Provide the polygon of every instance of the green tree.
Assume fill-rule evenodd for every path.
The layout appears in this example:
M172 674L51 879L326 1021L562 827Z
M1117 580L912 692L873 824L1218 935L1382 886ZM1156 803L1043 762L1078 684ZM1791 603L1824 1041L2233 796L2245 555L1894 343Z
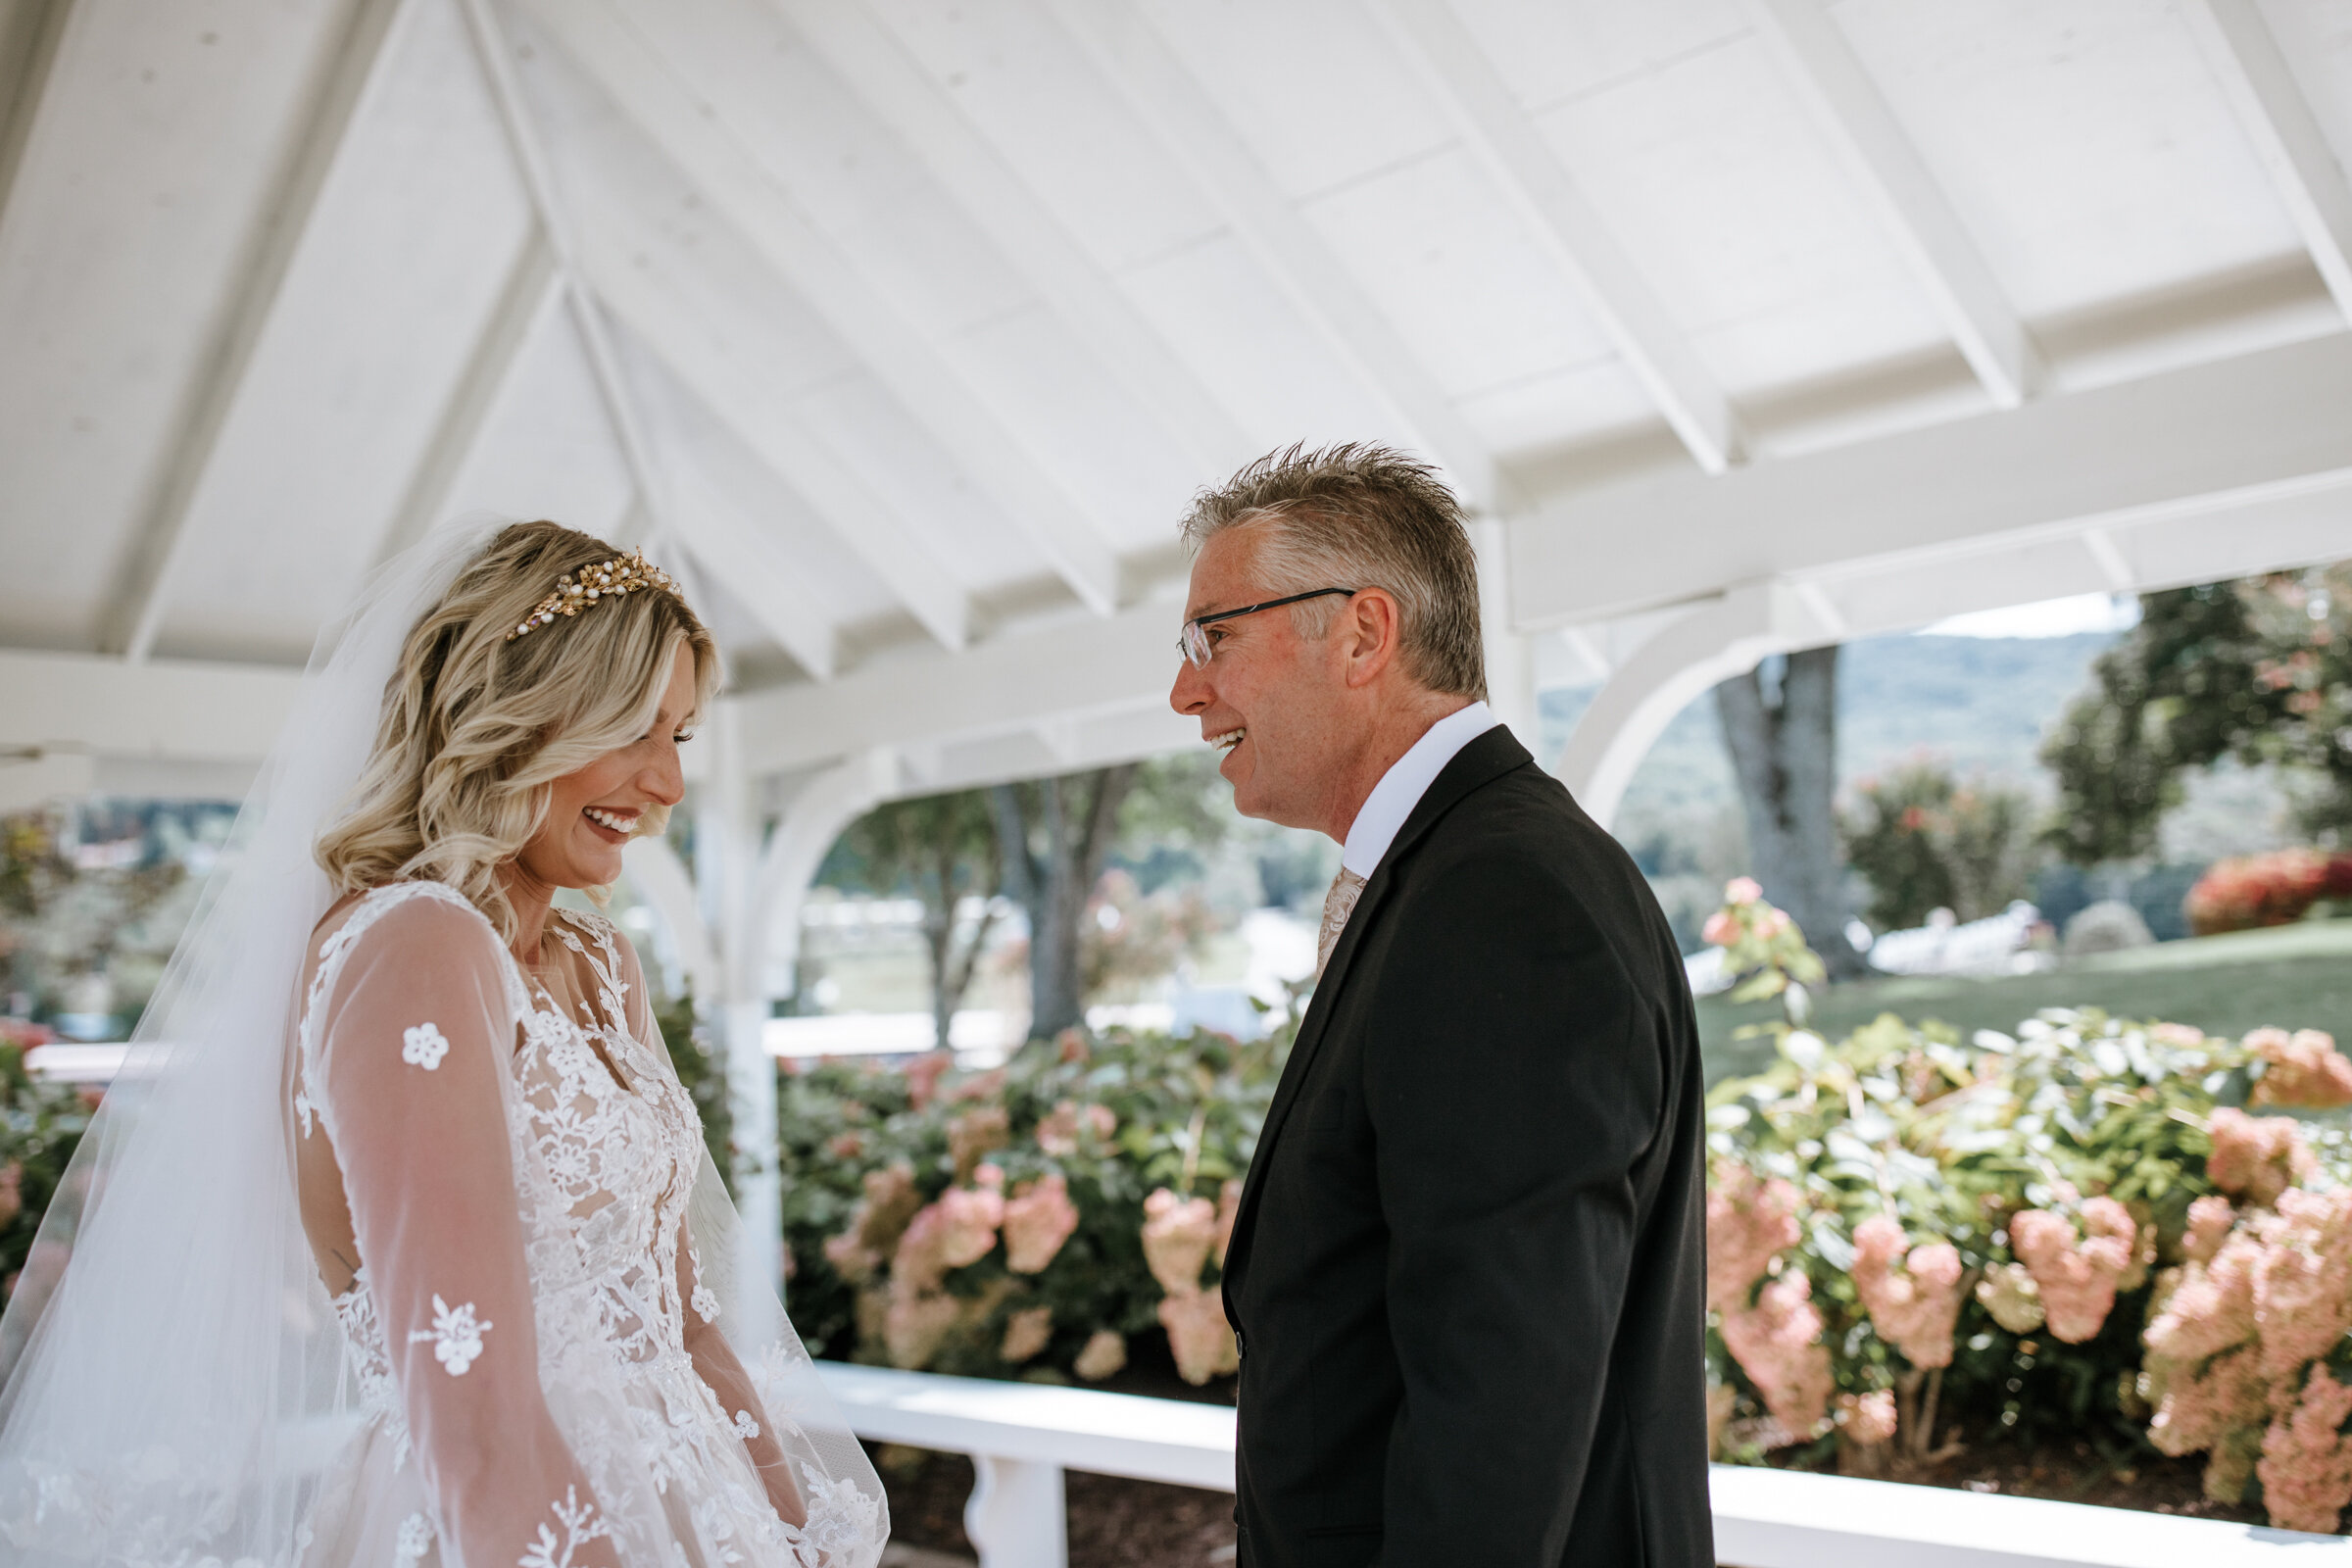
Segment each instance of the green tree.
M2025 895L2033 863L2033 804L2025 792L1990 781L1959 782L1944 764L1922 760L1861 784L1851 807L1840 813L1839 830L1847 862L1865 878L1873 893L1866 918L1879 930L1915 927L1936 907L1951 908L1962 921L1990 916Z
M2059 783L2058 810L2047 837L2053 848L2078 864L2137 858L2154 851L2162 814L2180 800L2182 773L2231 758L2248 765L2282 764L2318 782L2303 813L2306 830L2331 837L2352 825L2352 571L2340 564L2304 573L2278 574L2142 595L2140 625L2095 663L2092 687L2074 702L2040 754Z
M1083 977L1079 928L1114 839L1121 807L1138 778L1139 764L1131 762L1081 773L997 787L988 793L1009 893L1026 906L1030 924L1031 1037L1048 1039L1083 1022Z
M923 905L921 928L930 975L936 1047L948 1049L953 1016L969 988L977 959L996 918L995 900L1004 885L1004 863L987 794L976 790L891 803L861 816L846 833L839 848L841 874L877 894L910 891ZM959 918L965 899L978 899L981 910L973 920Z

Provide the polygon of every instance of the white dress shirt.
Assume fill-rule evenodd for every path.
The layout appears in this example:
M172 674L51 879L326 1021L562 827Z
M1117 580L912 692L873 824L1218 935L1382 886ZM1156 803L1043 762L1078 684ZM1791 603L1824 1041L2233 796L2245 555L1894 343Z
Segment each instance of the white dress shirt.
M1475 702L1438 721L1386 772L1365 801L1349 828L1343 852L1342 868L1367 880L1381 863L1401 826L1439 774L1466 744L1500 723L1484 701Z

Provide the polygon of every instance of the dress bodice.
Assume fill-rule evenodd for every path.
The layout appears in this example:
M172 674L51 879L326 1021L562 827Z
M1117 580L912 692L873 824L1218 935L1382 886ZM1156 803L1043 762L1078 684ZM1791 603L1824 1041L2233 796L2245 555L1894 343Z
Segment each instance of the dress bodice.
M687 1368L685 1311L713 1322L720 1310L686 1230L687 1211L703 1152L700 1119L663 1048L630 1028L630 990L614 927L600 916L561 909L551 913L550 936L585 965L594 982L572 1015L544 984L506 959L506 990L517 1025L508 1115L514 1144L533 1150L566 1207L568 1240L577 1256L558 1271L533 1258L533 1274L569 1278L603 1332L599 1337L626 1372L675 1374ZM350 1287L334 1300L361 1408L387 1427L404 1455L409 1443L365 1257ZM436 884L403 883L371 893L323 946L318 979L325 981L338 955L391 906L408 897L446 895ZM315 1122L309 1077L317 1051L315 1018L323 985L314 983L302 1023L303 1059L295 1081L294 1109L305 1137ZM436 1354L461 1366L482 1350L479 1328L464 1313L434 1326ZM432 1071L448 1048L435 1023L428 1018L403 1030L403 1061ZM543 1362L577 1348L542 1342Z

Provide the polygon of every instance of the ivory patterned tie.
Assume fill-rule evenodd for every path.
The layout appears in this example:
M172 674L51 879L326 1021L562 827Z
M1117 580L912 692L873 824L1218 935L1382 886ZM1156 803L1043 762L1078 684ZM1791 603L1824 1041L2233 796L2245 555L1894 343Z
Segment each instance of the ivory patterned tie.
M1318 938L1318 957L1314 976L1320 980L1337 941L1344 930L1367 879L1343 866L1327 894Z

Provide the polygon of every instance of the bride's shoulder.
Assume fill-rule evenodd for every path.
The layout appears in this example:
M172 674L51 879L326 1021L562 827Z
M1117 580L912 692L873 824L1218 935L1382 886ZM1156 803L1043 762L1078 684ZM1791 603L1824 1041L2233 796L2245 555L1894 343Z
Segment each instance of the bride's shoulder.
M313 929L310 956L314 965L324 965L363 943L417 944L447 951L466 951L484 945L499 947L495 931L479 910L459 891L435 880L408 880L344 895L331 906Z

